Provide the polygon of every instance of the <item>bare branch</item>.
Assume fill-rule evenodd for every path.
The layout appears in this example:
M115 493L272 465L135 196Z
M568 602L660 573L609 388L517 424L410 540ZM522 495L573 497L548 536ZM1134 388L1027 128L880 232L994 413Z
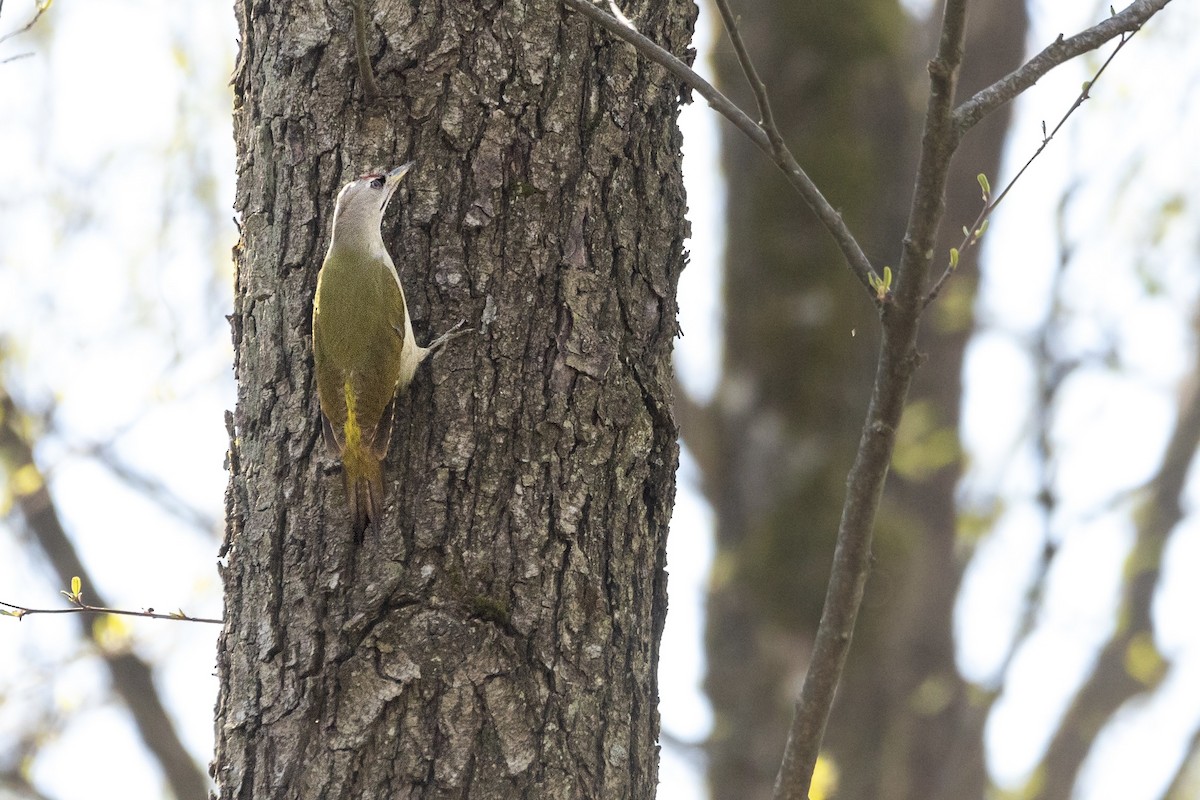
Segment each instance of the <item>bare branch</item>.
M50 7L51 3L50 0L40 0L37 4L35 14L31 20L22 27L0 37L0 43L27 32L32 29L42 16ZM5 60L14 60L24 55ZM0 8L2 8L2 2L0 2Z
M726 0L716 0L717 6L741 67L754 94L761 118L761 127L767 135L772 147L773 155L778 156L785 152L786 148L774 119L765 85L759 76L738 29L737 22Z
M192 617L180 611L165 613L155 612L153 608L140 611L93 606L79 602L68 608L46 609L31 608L1 601L0 605L9 610L0 610L0 615L11 616L20 620L27 616L53 614L106 614L132 616L147 618L215 624L223 624L223 619Z
M600 9L587 0L562 0L566 6L595 22L618 38L633 46L641 55L665 68L706 99L711 107L735 125L774 162L831 234L851 269L862 284L870 290L873 270L869 260L839 213L823 195L780 139L780 151L775 151L770 135L732 102L680 59L635 30L622 23L612 15Z
M964 50L967 0L946 0L937 54L929 63L930 84L920 158L894 301L883 304L883 336L870 404L855 459L850 472L823 610L775 785L774 800L806 800L824 734L851 643L872 559L871 549L875 519L911 381L918 362L916 341L921 309L920 294L929 270L937 230L942 216L946 176L958 139L954 134L952 104Z
M1117 46L1089 81L1085 82L1078 96L1053 129L1047 134L1043 122L1043 139L1040 145L1018 172L1006 185L999 195L993 199L988 188L984 189L984 205L976 219L969 227L964 229L964 237L956 253L952 251L950 260L942 274L925 297L922 307L927 307L940 293L945 284L956 269L959 257L978 243L986 229L987 222L1018 181L1041 154L1070 117L1090 96L1090 91L1115 57L1137 31L1122 34Z
M1137 31L1147 21L1166 6L1172 0L1137 0L1108 19L1065 40L1060 34L1058 39L1018 69L979 92L959 106L954 113L955 124L959 137L993 111L1017 97L1052 69L1078 56L1094 50L1117 36Z

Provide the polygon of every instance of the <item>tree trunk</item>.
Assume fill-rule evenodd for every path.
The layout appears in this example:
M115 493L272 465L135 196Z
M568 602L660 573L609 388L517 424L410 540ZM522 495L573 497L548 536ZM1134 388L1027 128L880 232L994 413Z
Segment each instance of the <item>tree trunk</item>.
M269 4L238 1L242 50L234 81L239 177L236 205L242 217L233 328L239 396L231 433L226 627L220 645L215 774L222 798L653 797L657 773L657 660L665 607L664 548L678 452L670 404L670 359L685 227L677 116L680 87L670 76L551 0L495 3L377 3L367 8L367 49L382 96L368 101L356 66L350 5L303 2ZM403 280L419 341L427 341L462 317L482 331L456 341L422 370L397 409L382 522L354 541L338 466L322 444L311 365L311 301L338 187L357 174L410 159L417 162L384 221L384 236ZM640 31L683 54L695 12L690 0L626 8Z

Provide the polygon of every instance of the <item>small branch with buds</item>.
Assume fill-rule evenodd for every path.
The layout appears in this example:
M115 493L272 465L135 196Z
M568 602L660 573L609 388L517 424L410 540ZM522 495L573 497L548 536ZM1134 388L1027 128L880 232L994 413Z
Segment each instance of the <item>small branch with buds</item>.
M73 606L67 608L49 609L30 608L0 601L0 615L13 617L19 620L32 615L65 614L107 614L214 624L224 624L222 619L195 617L186 614L181 610L165 613L159 613L150 608L140 611L92 606L82 602L82 583L79 577L73 577L70 591L60 591Z
M982 192L983 207L973 223L963 228L964 237L958 248L951 248L946 268L927 294L923 302L923 309L935 300L950 277L956 271L961 256L978 243L987 229L990 218L1018 181L1041 154L1071 116L1090 96L1090 91L1119 52L1139 29L1121 34L1118 44L1089 81L1084 82L1079 95L1052 130L1047 133L1045 122L1042 123L1042 140L1038 148L998 195L993 198L987 176L981 173L977 176Z

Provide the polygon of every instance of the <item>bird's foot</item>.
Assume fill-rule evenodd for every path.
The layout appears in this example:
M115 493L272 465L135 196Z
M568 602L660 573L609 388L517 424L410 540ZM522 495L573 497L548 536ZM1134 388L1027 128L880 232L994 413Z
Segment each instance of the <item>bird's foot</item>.
M431 354L458 337L474 332L473 328L462 329L465 322L465 318L448 331L435 339L426 349L430 355Z

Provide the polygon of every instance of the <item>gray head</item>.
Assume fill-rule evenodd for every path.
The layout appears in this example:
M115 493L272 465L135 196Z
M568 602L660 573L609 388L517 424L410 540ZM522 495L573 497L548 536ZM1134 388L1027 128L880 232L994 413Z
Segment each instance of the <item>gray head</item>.
M338 194L334 213L333 238L338 241L339 233L344 241L348 237L379 236L381 222L388 203L403 178L416 162L409 162L384 173L367 174L345 185Z

